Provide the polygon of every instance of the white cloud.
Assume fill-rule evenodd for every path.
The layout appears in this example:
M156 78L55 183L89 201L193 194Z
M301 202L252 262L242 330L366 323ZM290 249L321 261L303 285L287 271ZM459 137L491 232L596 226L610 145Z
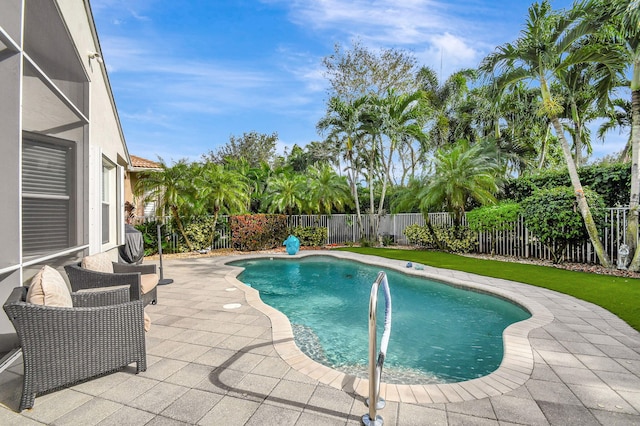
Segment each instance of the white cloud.
M420 63L430 66L435 70L440 71L444 78L461 69L477 67L481 59L485 53L478 48L473 46L467 41L457 36L447 33L433 36L427 49L415 53Z
M490 51L492 44L482 38L495 36L495 31L491 31L492 21L498 17L490 15L494 12L480 3L466 0L451 2L428 0L356 0L347 2L340 0L261 0L267 3L286 4L290 11L290 19L299 26L312 29L320 35L329 34L333 43L344 38L361 40L365 45L374 48L388 47L408 49L414 52L420 63L447 71L447 75L462 68L476 67L483 56ZM489 16L493 19L482 19Z

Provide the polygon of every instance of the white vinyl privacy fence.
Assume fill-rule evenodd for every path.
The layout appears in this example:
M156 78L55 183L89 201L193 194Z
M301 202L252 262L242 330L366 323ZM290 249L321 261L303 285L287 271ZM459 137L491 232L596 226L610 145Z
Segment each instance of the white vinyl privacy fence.
M301 226L322 227L327 229L327 245L341 245L349 243L358 242L362 239L375 240L393 241L396 245L410 245L403 232L406 227L414 224L425 225L425 219L421 213L404 213L400 214L383 215L379 219L379 228L378 235L372 235L371 215L362 215L364 234L360 231L356 215L349 214L319 215L297 215L289 216L289 227ZM552 256L550 250L537 240L526 227L522 216L513 225L511 230L478 233L478 243L476 252L488 254L495 250L494 254L498 255L551 260ZM605 226L600 233L605 249L614 263L619 245L625 243L625 231L628 208L610 208L608 212ZM586 242L581 244L567 247L565 254L565 261L583 263L597 263L597 257L590 243ZM168 239L173 246L177 247L179 237L176 230L171 229L169 218L138 218L138 223L158 219L167 225L163 226L164 238ZM222 226L219 237L214 244L213 249L231 248L231 238L229 226ZM430 213L429 217L433 226L453 226L453 219L448 213ZM223 224L228 222L228 217L220 217L219 221ZM378 219L376 214L373 220Z

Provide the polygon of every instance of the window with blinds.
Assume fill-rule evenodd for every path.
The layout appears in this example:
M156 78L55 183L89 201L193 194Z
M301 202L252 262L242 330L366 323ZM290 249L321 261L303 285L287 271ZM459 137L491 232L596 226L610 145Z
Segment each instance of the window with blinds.
M24 137L23 141L22 158L22 240L24 257L30 257L58 251L75 246L74 226L75 199L72 189L75 176L74 144L66 141L49 138L41 140Z

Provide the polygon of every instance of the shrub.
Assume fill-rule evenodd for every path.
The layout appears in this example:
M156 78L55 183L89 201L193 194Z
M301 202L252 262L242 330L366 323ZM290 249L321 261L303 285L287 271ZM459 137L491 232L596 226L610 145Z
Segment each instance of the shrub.
M578 172L582 185L592 188L602 196L607 206L628 205L630 195L631 169L629 164L610 164L592 165L578 168ZM544 171L531 176L524 176L507 180L504 189L504 198L519 202L532 195L536 189L546 189L567 186L571 186L570 178L566 169L561 171Z
M242 215L230 217L230 224L232 235L232 244L233 248L243 251L249 251L270 249L281 246L288 234L287 219L287 215L273 215L257 214L255 215Z
M479 232L500 231L513 229L514 223L518 220L520 212L520 204L512 202L505 202L495 205L478 208L466 213L466 217L468 225L471 230Z
M520 215L520 205L512 202L503 202L497 205L481 207L466 213L467 222L470 230L477 232L483 232L488 233L488 237L490 241L491 253L495 255L498 240L505 237L502 231L509 231L513 229Z
M157 221L150 221L142 224L135 225L134 227L141 232L142 232L144 245L144 256L150 256L158 253L157 225L161 223ZM162 251L168 253L172 251L171 245L167 239L163 239L162 246Z
M188 223L184 224L185 233L192 244L195 250L208 249L211 245L213 218L212 216L200 216L192 218ZM180 245L182 249L184 244L181 239L182 244ZM189 250L185 246L184 251Z
M405 227L404 234L410 243L427 248L436 248L437 246L435 238L437 238L447 251L455 253L467 253L473 251L477 245L477 237L476 233L466 227L460 227L456 229L452 227L433 227L433 233L429 230L427 226L422 226L416 224Z
M582 217L578 209L574 192L571 187L558 187L537 191L521 203L526 225L530 232L542 242L551 252L554 263L562 262L565 248L569 245L588 241L589 237ZM599 229L604 222L605 212L605 205L602 197L585 187L584 192L593 217Z
M328 230L324 227L298 226L291 229L291 234L297 237L300 241L301 246L305 246L318 247L323 246L327 242L328 236Z
M388 234L384 234L381 236L382 244L385 248L386 247L395 245L395 240L393 235Z
M362 237L359 241L360 248L361 247L375 247L377 244L375 240L372 240L365 237Z
M434 244L433 235L429 231L426 226L421 226L417 224L413 224L406 227L403 232L409 242L410 243L418 246L425 247L432 247Z

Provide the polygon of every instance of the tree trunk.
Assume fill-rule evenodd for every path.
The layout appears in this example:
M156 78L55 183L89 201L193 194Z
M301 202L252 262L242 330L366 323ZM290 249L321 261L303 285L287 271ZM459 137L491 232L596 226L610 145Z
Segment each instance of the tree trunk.
M550 130L550 126L548 124L547 126L544 139L543 138L542 144L539 163L538 166L538 170L542 170L546 156L546 154L548 142Z
M438 250L443 251L447 250L446 249L442 242L439 239L432 225L429 217L429 213L425 213L424 215L425 221L427 228L431 234Z
M574 135L575 163L577 168L582 167L583 163L582 151L583 147L582 138L582 126L579 115L578 116L577 108L574 102L572 102L572 117L574 124Z
M386 168L384 176L383 185L380 199L378 209L378 219L382 216L384 204L388 183L389 178L388 177L390 172L394 150L393 147L394 143L395 142L391 141L389 153L389 157L385 168ZM378 230L376 228L376 235Z
M353 195L356 209L356 214L361 238L364 233L362 218L360 208L359 197L355 180L355 172L352 159L349 157L349 170L348 174L351 185L352 197Z
M177 227L184 239L190 251L194 251L194 248L192 244L186 234L182 223L179 216L177 207L172 205L171 207L171 211L176 222Z
M633 271L640 271L640 251L637 243L640 185L639 167L638 165L640 152L640 87L632 91L632 119L631 140L632 144L631 167L631 183L629 209L629 214L627 219L626 242L629 247L629 253L633 253L633 257L629 269ZM634 70L634 81L640 85L640 64L636 63Z
M214 211L214 216L213 220L211 238L210 249L213 250L213 246L215 238L216 229L217 221L219 213L220 208L215 208Z
M592 216L590 208L588 204L578 175L576 166L568 143L564 135L561 123L555 115L551 120L561 145L564 154L572 184L576 197L577 203L591 242L601 265L607 268L611 268L611 263L598 234L598 229Z
M371 135L372 141L372 149L368 159L368 167L367 182L369 190L369 236L368 241L376 241L377 227L375 212L374 187L373 189L374 169L374 165L373 156L375 152L375 137Z

